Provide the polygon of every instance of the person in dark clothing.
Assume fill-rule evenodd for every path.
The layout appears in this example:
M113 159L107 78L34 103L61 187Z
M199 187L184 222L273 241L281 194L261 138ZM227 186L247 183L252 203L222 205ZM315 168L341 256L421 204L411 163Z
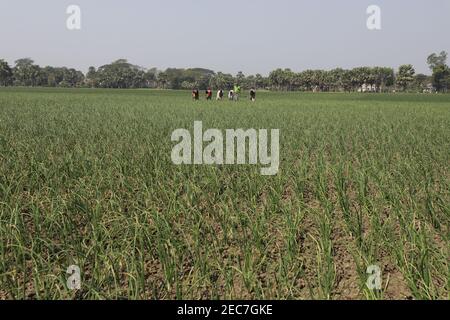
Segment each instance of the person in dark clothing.
M255 102L256 98L256 91L253 87L250 91L250 100L253 102Z
M192 92L192 99L195 100L199 100L199 91L198 89L194 89Z

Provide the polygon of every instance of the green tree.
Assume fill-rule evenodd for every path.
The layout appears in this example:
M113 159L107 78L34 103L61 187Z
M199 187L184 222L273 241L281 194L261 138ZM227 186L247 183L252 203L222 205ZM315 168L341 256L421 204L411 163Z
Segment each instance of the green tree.
M375 71L373 68L367 67L357 67L352 70L352 77L353 89L362 89L363 85L368 85L372 86L376 84L376 76Z
M342 74L342 89L347 92L349 92L353 90L353 71L351 70L344 70Z
M440 66L436 66L433 70L432 79L432 83L435 89L440 92L447 92L450 87L450 68L446 65L438 65Z
M401 65L398 72L396 81L397 85L398 86L404 91L413 83L415 79L414 80L415 71L412 65L408 64L409 65Z
M295 90L299 90L303 91L307 90L306 85L305 77L304 76L304 72L297 72L299 73L295 73L293 77L293 83Z
M220 72L217 73L217 74L212 77L211 78L210 83L210 87L217 89L228 90L232 88L234 84L235 80L231 74L227 74Z
M46 79L45 83L42 84L43 86L56 87L63 81L63 75L62 71L58 68L55 68L50 66L46 66L46 67L42 69L42 74L45 74Z
M322 70L314 70L311 75L312 75L311 82L313 89L317 91L327 91L327 72Z
M414 78L414 87L417 91L422 92L427 89L428 89L429 84L431 84L431 78L428 76L424 74L416 74Z
M394 86L395 77L395 73L393 69L392 68L382 67L374 67L373 69L374 79L374 83L376 87L378 92L382 92L386 91L389 86L390 88L393 84Z
M429 66L432 71L437 67L446 65L446 61L448 56L448 53L444 51L443 51L438 54L434 53L429 56L428 55L427 62Z
M295 80L295 73L293 72L289 69L279 69L272 71L269 75L269 82L271 86L279 90L286 90L284 91L292 90L293 85Z
M151 88L156 88L157 86L157 77L158 71L156 68L152 68L152 69L147 70L144 76L146 84L146 87Z
M12 70L7 62L1 59L0 60L0 86L7 86L12 84L13 77L13 73Z
M268 85L268 83L267 78L264 77L259 73L255 75L255 85L257 89L265 89Z
M328 72L328 76L327 77L329 90L334 91L339 91L343 89L344 87L344 78L345 70L344 70L340 68L336 68Z
M272 87L278 89L276 90L281 90L283 82L284 74L283 70L281 69L276 69L269 74L269 82Z
M159 88L166 89L167 86L169 82L167 74L164 72L160 72L157 77L157 81L158 85Z
M247 76L244 82L244 89L249 89L253 87L254 89L256 86L256 79L254 75L251 75Z
M449 68L446 64L447 59L448 55L444 50L438 55L434 53L429 56L427 60L429 66L432 71L432 84L437 91L448 91L450 81L449 76Z
M29 58L23 58L15 61L15 66L13 69L13 73L14 81L16 85L25 86L36 86L38 81L40 70L39 66L35 65L33 60Z
M97 83L99 87L106 88L120 88L124 89L131 88L141 88L146 87L147 83L145 77L145 71L141 67L134 65L130 64L126 59L119 59L110 64L102 66L97 70L95 77Z
M236 76L235 79L236 77L236 83L241 86L244 86L245 84L245 80L246 78L242 71L239 71Z
M188 81L183 81L181 85L181 88L185 90L190 90L194 89L195 85L196 84Z
M94 88L98 86L97 71L95 67L91 66L88 71L86 75L86 83L88 87Z

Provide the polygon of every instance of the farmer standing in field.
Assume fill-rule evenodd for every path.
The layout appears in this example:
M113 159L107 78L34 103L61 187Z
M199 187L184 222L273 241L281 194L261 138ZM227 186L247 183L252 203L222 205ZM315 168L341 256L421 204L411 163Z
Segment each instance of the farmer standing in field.
M255 102L256 98L256 89L252 87L250 91L250 100L253 102Z
M198 89L194 89L192 92L192 99L196 101L197 100L199 100L199 91Z
M228 94L228 99L231 100L229 101L234 100L234 91L232 90L230 90Z
M218 101L223 99L224 94L222 89L220 89L219 91L218 89L216 100Z
M212 91L209 87L206 91L206 100L212 100Z
M237 101L239 100L239 96L241 89L241 87L240 86L236 84L234 87L234 100Z

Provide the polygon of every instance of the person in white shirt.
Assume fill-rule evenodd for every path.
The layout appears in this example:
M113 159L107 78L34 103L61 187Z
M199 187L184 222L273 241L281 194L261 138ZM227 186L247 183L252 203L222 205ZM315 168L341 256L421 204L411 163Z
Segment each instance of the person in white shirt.
M230 100L234 100L234 91L232 90L230 90L228 94L228 99Z

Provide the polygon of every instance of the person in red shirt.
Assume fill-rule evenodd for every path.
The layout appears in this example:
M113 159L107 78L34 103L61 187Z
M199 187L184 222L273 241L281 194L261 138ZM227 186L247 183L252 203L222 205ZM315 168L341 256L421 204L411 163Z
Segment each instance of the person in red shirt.
M206 98L207 100L211 100L212 98L212 91L209 87L206 91Z

